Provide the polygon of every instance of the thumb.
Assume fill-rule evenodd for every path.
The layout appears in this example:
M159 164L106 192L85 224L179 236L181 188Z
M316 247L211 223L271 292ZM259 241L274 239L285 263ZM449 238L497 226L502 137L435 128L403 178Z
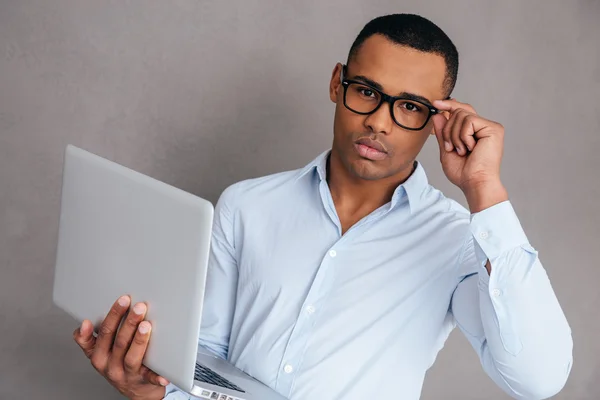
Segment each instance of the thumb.
M94 328L92 324L89 320L83 320L81 327L76 329L73 333L73 337L76 342L81 348L87 357L90 358L92 355L94 350L96 339L93 335Z
M434 132L437 139L440 151L440 154L444 154L446 152L444 144L444 140L442 134L442 132L447 122L447 120L444 115L437 114L433 116Z
M164 377L160 376L153 371L149 369L149 368L143 365L142 364L141 370L141 374L144 379L148 382L154 385L167 386L170 382L166 379Z

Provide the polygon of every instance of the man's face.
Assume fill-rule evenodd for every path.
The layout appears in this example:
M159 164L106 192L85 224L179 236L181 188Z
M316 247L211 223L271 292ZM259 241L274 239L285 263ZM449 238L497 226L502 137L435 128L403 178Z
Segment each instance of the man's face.
M341 65L337 64L333 72L330 85L330 96L332 101L336 103L333 150L350 173L359 178L369 180L385 179L403 173L412 167L412 163L416 158L432 130L433 124L431 119L421 131L413 131L402 128L392 120L389 103L384 103L371 115L360 115L344 107L344 89L340 82ZM431 105L434 100L445 98L443 84L446 72L446 67L443 57L396 45L382 35L373 35L363 43L355 57L350 60L344 78L362 81L361 76L380 85L382 92L391 96L397 96L403 93L410 93L426 98ZM373 152L360 143L365 139L371 139L379 143L385 150L384 154Z

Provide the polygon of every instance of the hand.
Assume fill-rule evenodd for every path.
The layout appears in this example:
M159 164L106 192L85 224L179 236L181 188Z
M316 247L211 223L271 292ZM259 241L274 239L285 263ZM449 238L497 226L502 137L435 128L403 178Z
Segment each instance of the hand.
M97 339L93 335L93 327L90 321L84 320L80 328L76 329L73 334L75 340L89 359L96 370L113 386L122 394L131 400L145 400L162 399L165 395L165 387L169 382L141 364L146 351L150 335L151 326L148 321L144 321L147 306L143 303L137 303L131 312L125 315L129 309L130 301L129 296L122 296L112 307L99 329ZM125 321L119 330L119 325L124 316Z
M433 106L444 112L433 116L434 129L440 148L440 157L443 170L448 179L462 190L466 197L472 212L477 212L509 198L500 178L500 168L503 151L504 129L500 124L480 117L471 106L452 99L443 101L434 101Z

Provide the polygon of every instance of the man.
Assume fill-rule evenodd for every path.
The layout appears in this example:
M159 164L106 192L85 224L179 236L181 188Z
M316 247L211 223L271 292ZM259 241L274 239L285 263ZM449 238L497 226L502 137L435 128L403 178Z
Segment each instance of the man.
M336 103L333 146L303 169L240 182L226 189L217 204L200 342L290 399L355 399L380 398L419 399L424 377L454 326L458 325L477 353L486 372L497 385L516 399L540 399L552 396L563 387L572 367L572 342L570 329L534 248L528 243L500 178L504 130L501 125L479 116L471 106L449 98L457 78L458 54L450 39L434 23L416 15L391 15L375 19L365 26L351 48L346 66L336 65L331 76L330 97ZM122 393L133 399L185 399L189 397L141 365L150 330L143 303L136 305L117 334L118 324L130 307L128 296L117 301L95 340L88 320L73 335L96 369ZM422 165L414 161L431 133L437 137L444 174L466 194L468 211L429 185Z

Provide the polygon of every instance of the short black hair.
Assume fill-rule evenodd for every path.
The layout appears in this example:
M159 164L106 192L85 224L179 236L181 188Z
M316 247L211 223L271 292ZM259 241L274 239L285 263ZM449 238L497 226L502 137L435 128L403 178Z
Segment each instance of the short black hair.
M392 14L375 18L366 24L355 40L350 49L347 64L355 56L365 40L376 34L380 34L398 45L409 47L420 51L439 55L444 58L446 66L446 76L444 82L444 88L448 97L453 90L457 80L459 60L458 52L454 44L442 29L429 20L421 16L412 14Z

